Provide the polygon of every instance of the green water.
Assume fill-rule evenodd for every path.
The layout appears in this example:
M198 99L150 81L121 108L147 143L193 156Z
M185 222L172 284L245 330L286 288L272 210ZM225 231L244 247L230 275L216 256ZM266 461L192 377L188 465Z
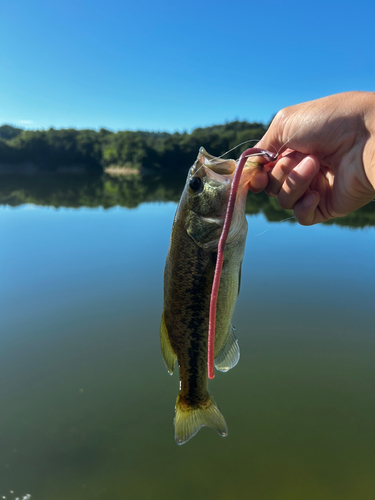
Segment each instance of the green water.
M168 375L161 358L159 343L159 325L162 306L162 277L175 203L142 203L136 208L98 208L58 209L28 205L0 208L0 404L0 495L12 500L30 493L32 500L138 499L339 500L373 500L375 489L375 339L374 324L375 228L349 229L332 226L301 227L296 224L268 222L263 215L251 216L242 277L242 287L234 318L241 349L240 364L227 374L218 373L209 386L227 421L230 435L223 439L210 429L204 427L191 441L180 447L174 443L172 424L179 377Z

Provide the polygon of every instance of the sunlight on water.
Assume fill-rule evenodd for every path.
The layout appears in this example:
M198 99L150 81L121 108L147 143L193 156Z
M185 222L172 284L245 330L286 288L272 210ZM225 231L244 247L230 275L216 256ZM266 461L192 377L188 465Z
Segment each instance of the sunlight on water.
M2 494L1 499L6 500L6 499L11 500L30 500L32 496L30 494L26 494L21 496L17 496L15 492L13 490L9 490L9 495L3 495Z
M2 313L0 319L0 495L12 499L58 500L113 499L201 499L334 500L373 499L375 458L374 416L375 348L373 293L375 229L348 229L335 226L302 227L288 222L270 223L261 215L248 217L249 229L242 273L241 291L234 318L242 355L238 366L227 374L218 373L209 386L228 423L229 437L221 439L207 427L181 448L174 443L172 422L179 380L167 374L161 357L159 339L164 264L176 204L147 204L133 209L59 209L30 206L0 209L0 300Z

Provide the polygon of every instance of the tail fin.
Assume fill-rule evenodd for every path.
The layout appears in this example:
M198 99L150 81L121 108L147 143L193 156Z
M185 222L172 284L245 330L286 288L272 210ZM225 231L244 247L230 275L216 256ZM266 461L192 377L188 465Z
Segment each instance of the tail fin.
M228 434L227 426L224 418L216 404L213 398L209 394L207 401L203 404L196 407L189 406L185 402L181 402L181 398L178 394L176 405L176 412L174 421L175 433L175 440L178 445L184 444L198 432L202 426L207 426L213 428L223 437Z

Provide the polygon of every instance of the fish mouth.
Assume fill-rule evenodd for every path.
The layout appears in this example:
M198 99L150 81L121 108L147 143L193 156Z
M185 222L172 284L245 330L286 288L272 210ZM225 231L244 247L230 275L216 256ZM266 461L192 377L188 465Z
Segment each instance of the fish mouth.
M204 147L200 147L197 159L194 166L195 168L191 175L195 175L201 169L208 173L208 177L215 177L212 173L218 174L225 177L231 182L233 178L238 162L238 160L230 159L225 159L211 155L206 151ZM262 164L256 161L256 157L249 157L245 165L241 176L240 185L240 190L250 182L256 171L262 168Z
M225 159L213 156L206 151L204 147L200 147L199 152L196 163L199 164L199 167L205 167L220 175L233 175L235 171L236 167L236 161L232 159Z
M223 206L223 211L218 218L222 222L226 215L227 204L233 179L239 160L229 159L225 159L211 155L206 151L204 147L200 147L197 159L193 167L194 171L193 175L205 175L209 183L219 185L227 184L227 201ZM252 179L257 172L264 167L260 161L261 157L249 156L243 169L237 191L235 195L235 205L227 241L228 244L237 237L238 232L242 230L243 224L243 215L245 212L247 194Z

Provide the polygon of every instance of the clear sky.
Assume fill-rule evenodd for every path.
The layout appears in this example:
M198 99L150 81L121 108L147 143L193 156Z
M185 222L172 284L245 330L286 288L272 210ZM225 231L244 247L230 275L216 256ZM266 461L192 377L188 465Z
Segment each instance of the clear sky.
M350 90L375 90L375 1L285 0L237 1L121 0L2 0L0 4L0 122L31 128L66 127L181 131L238 119L268 122L281 107L335 93Z

